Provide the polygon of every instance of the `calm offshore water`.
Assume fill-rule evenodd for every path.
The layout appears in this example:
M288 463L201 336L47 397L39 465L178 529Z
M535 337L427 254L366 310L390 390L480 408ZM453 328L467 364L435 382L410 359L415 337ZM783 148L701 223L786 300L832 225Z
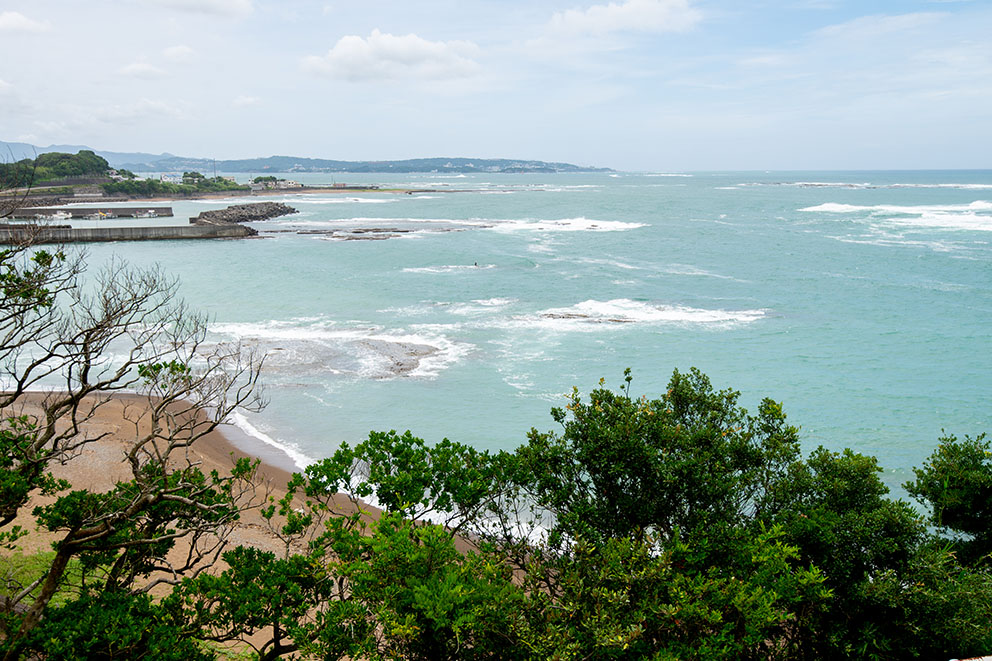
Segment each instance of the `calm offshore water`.
M359 442L371 429L409 429L430 442L446 437L486 449L512 449L523 442L528 428L552 429L549 412L574 385L586 393L600 381L618 388L624 367L633 367L633 392L651 397L662 393L674 368L700 367L718 387L741 390L741 403L753 411L765 395L783 403L791 422L801 426L805 447L852 448L878 457L892 487L907 479L933 448L942 429L960 435L992 431L990 325L992 321L992 172L860 172L519 175L338 175L336 180L466 191L409 195L370 193L280 198L302 213L256 225L265 238L259 240L98 244L88 247L94 266L117 254L140 266L158 262L181 279L184 298L212 315L217 338L239 337L269 352L265 381L271 404L264 412L239 421L242 427L290 450L299 461L328 455L342 441ZM294 232L369 227L404 229L396 239L347 241ZM176 223L204 210L247 200L174 203L178 217ZM310 182L328 183L331 175L287 175Z

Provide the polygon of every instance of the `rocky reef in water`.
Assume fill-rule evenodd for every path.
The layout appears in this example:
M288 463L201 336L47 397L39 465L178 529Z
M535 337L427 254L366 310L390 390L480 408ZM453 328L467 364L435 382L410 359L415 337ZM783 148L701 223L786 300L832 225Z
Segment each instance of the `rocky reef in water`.
M250 222L267 220L291 214L298 213L298 210L283 203L271 202L254 203L234 205L224 209L201 212L198 216L190 219L190 224L201 225L219 225Z

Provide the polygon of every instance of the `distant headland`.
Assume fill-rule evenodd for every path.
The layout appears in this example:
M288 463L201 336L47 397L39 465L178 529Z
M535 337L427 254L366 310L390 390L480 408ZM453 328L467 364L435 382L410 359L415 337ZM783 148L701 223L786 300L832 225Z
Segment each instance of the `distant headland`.
M353 161L284 156L231 160L185 157L167 153L159 154L102 151L79 145L55 145L40 147L28 144L0 141L0 156L5 155L13 161L50 152L76 153L80 151L92 151L107 160L111 167L138 172L180 172L192 171L238 173L293 172L331 173L338 172L361 173L494 173L530 173L613 172L610 168L589 167L559 162L548 162L536 160L447 157L376 161Z

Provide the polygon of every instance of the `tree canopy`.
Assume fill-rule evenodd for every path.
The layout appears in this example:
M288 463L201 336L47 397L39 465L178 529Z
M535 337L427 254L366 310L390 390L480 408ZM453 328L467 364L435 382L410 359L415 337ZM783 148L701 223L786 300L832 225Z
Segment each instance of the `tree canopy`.
M81 150L76 155L58 152L51 152L40 154L34 159L25 159L12 163L0 163L0 189L24 187L66 177L105 176L109 168L108 161L89 150Z

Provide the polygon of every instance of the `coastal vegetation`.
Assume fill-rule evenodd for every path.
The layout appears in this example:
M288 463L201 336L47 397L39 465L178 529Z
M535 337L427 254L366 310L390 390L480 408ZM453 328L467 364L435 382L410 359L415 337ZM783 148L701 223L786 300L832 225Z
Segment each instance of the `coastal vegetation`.
M53 152L43 153L32 159L24 159L10 163L0 163L0 192L44 186L46 195L61 194L72 194L72 187L53 188L45 184L56 183L66 179L83 178L94 180L100 184L105 195L121 194L137 197L176 196L188 196L204 193L249 191L249 187L223 177L207 177L196 171L183 172L182 183L175 183L153 179L140 179L129 170L112 171L107 161L91 151L82 150L75 154ZM112 181L109 177L112 172L118 180Z
M44 153L33 159L24 159L11 163L0 163L0 190L20 188L70 177L105 177L110 166L105 159L90 151L83 150L74 155L56 152Z
M390 659L891 659L972 656L992 652L992 570L990 560L992 449L986 437L945 437L905 488L919 506L889 496L875 458L854 452L802 451L800 433L773 398L746 411L736 391L716 388L699 370L674 371L664 393L638 396L629 369L617 387L573 392L563 407L552 409L553 430L532 429L516 450L490 453L448 439L430 444L410 433L374 431L362 443L343 445L271 493L261 484L257 463L240 459L229 472L203 471L193 452L232 411L261 406L261 357L244 347L206 342L206 320L178 301L175 282L157 270L139 270L117 263L88 278L83 258L63 251L15 245L0 251L0 362L5 390L0 396L0 543L4 548L0 601L0 651L4 658L216 658L226 646L252 647L257 658ZM91 424L104 409L120 404L122 391L137 392L144 405L122 410L132 433L105 489L73 484L73 467L104 445L107 427ZM250 514L278 541L277 551L232 543L230 533ZM23 555L14 549L37 534L51 540L51 550ZM28 392L55 376L63 390L34 396Z
M203 193L248 191L249 187L222 177L207 177L195 171L183 173L182 183L175 183L153 179L130 179L105 183L101 185L106 195L122 194L139 197L175 196L191 196Z

